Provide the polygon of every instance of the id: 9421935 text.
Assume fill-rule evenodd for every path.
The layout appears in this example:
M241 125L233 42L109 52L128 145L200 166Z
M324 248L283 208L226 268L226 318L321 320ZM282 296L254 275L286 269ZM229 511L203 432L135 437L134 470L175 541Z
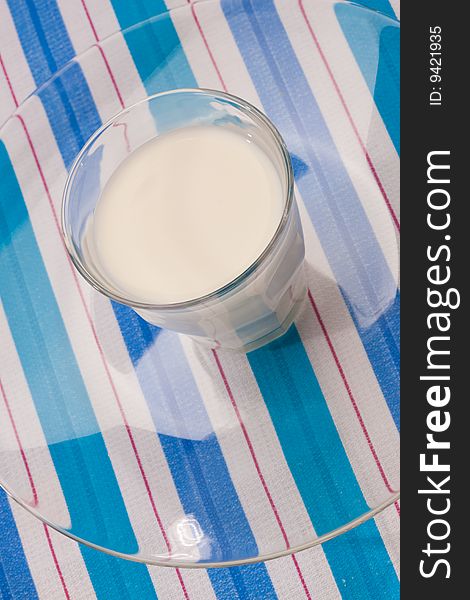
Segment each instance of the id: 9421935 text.
M429 96L429 102L430 106L442 106L442 77L441 73L442 65L442 28L439 26L431 26L429 29L429 81L431 85L431 88Z

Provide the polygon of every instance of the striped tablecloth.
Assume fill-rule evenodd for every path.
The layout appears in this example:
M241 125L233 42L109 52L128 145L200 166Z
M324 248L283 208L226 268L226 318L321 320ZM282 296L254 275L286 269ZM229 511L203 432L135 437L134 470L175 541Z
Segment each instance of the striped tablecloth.
M257 431L243 431L248 443L238 459L255 462L260 474L260 511L273 511L273 524L287 537L295 526L296 504L308 512L313 501L312 472L306 477L302 463L302 435L285 426L275 407L292 399L293 387L298 394L315 392L332 414L331 429L324 434L341 464L342 476L351 482L346 502L366 504L377 481L386 488L397 479L396 464L399 425L398 336L398 294L377 322L360 322L348 295L350 277L341 260L341 251L356 251L357 265L372 268L370 257L361 254L361 234L376 226L377 212L368 202L367 187L351 166L359 163L375 185L397 231L399 227L398 163L399 143L397 53L384 46L384 56L372 57L375 65L383 59L389 66L371 81L369 47L346 12L338 11L338 40L325 39L315 27L315 7L310 0L230 0L191 3L184 0L38 0L0 0L0 123L4 123L23 101L75 56L96 45L101 60L83 61L71 74L59 103L46 91L0 142L0 337L3 356L10 357L1 366L0 427L13 427L15 385L30 390L47 436L46 420L53 417L46 397L62 391L47 388L36 372L25 320L35 317L46 354L68 384L93 396L93 383L84 380L89 360L99 365L92 373L99 385L101 364L84 316L91 290L80 307L69 300L77 297L54 220L60 203L60 190L50 189L49 181L67 168L86 139L103 120L143 95L174 87L206 87L229 90L263 108L281 130L293 155L308 251L339 287L324 289L317 282L308 313L291 332L290 351L276 360L276 352L250 354L245 366L251 373L247 384L226 358L211 366L223 371L226 389L233 402L243 402L243 385L259 386L267 409L263 417L272 421L273 440L257 439ZM256 599L393 599L399 597L399 505L394 506L356 530L316 548L264 564L220 570L179 571L146 566L111 557L79 545L43 525L0 491L0 599L83 600L96 597L104 600L161 598L165 600ZM347 203L339 210L352 212L345 236L340 236L317 204L318 181L294 160L300 136L321 140L326 158L316 167L343 189ZM108 304L106 316L115 321L117 344L132 366L150 344L141 324L127 309ZM173 11L160 41L150 52L138 35L119 39L104 52L98 43L113 33L169 9ZM245 527L256 540L255 510L245 515L243 489L237 489L237 474L225 468L224 474L234 482L219 482L226 492L225 501L240 506L235 527ZM361 120L361 110L347 84L351 69L360 85L369 86L375 118L373 136ZM24 252L15 271L7 239L13 213L26 222L16 253ZM271 452L281 453L292 475L293 489L281 489L270 467ZM181 347L172 338L159 344L159 361L171 376L171 360L183 360ZM80 489L64 479L63 490L70 511L81 509ZM362 0L362 4L399 17L398 0ZM175 61L172 82L154 73L156 61ZM393 253L379 237L373 250L382 261L393 261ZM23 289L41 299L41 311L29 315ZM27 472L33 495L43 493L43 483L33 467ZM185 493L169 451L165 454L183 505ZM336 44L345 57L331 65L326 57L328 44ZM313 528L327 530L329 517L311 514ZM255 18L249 6L263 4L262 17ZM355 322L344 337L339 322ZM135 369L145 397L145 373ZM129 519L119 496L114 507ZM221 439L217 448L223 463L226 450ZM38 197L44 198L44 208L34 206ZM18 268L25 288L18 289ZM12 430L21 444L22 430ZM315 347L304 341L314 334Z

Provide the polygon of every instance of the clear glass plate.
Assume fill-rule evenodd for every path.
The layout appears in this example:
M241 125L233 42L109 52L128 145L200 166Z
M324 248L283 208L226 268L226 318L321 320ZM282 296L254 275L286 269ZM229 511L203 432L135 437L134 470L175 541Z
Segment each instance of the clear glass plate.
M227 566L271 559L319 544L370 519L398 499L398 301L398 269L397 38L400 25L393 19L354 4L308 1L277 3L305 78L271 9L264 2L204 2L183 6L109 36L71 61L23 102L1 128L0 271L1 275L0 346L0 483L7 493L35 516L67 536L108 553L151 564L179 567ZM109 117L148 94L166 89L195 86L225 89L260 106L277 125L291 152L305 233L309 294L297 323L283 338L247 355L203 349L184 337L147 325L128 308L108 302L79 278L67 256L60 232L60 203L67 168L88 137ZM176 41L175 28L188 58ZM122 144L128 132L122 127Z

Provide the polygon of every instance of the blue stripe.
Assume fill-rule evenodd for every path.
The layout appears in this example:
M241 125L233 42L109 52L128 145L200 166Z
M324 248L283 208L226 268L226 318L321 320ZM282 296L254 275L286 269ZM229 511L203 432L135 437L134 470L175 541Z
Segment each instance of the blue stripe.
M379 61L376 84L374 94L374 98L380 113L384 121L389 134L394 144L398 154L400 154L400 29L396 27L385 27L381 33L380 38L380 44Z
M0 599L3 600L11 600L12 598L9 587L3 567L2 561L0 556Z
M68 168L88 138L102 124L87 83L78 64L73 64L56 79L39 93L50 122L65 164ZM43 82L71 59L75 53L55 0L26 0L23 4L10 0L10 9L27 60L37 85Z
M367 11L358 10L356 6L338 2L335 7L336 15L365 80L373 96L386 128L399 155L400 152L400 28L391 21L386 20L380 15L374 15Z
M37 87L74 57L75 53L55 0L24 0L20 2L16 0L8 0L9 8L13 18L17 32Z
M11 600L12 598L3 568L2 562L0 557L0 599L3 600Z
M3 600L10 600L11 596L5 573L4 573L2 561L0 555L0 599Z
M390 0L356 0L355 3L376 11L378 11L392 18L396 18L395 13L389 1Z
M9 325L63 491L70 514L72 531L98 544L114 547L132 553L138 550L136 542L113 469L65 329L34 235L21 192L5 147L0 145L0 267L2 274L1 296ZM128 597L128 591L138 584L144 598L155 598L155 593L145 566L126 563L121 565L109 558L81 547L96 593L107 590L102 597L108 598L112 589L122 597Z
M394 281L367 217L329 132L322 115L271 0L266 0L255 9L249 1L223 0L222 6L230 27L265 108L284 136L291 152L302 157L309 170L296 181L346 303L356 324L364 346L397 427L399 427L399 299Z
M281 444L286 459L317 534L324 534L367 511L368 507L354 473L309 360L296 329L292 327L285 337L247 355L249 362L264 398ZM360 599L398 598L399 583L389 556L374 521L370 521L359 528L324 545L324 551L344 599Z
M136 2L129 2L125 0L112 0L112 5L121 28L124 29L153 17L167 12L167 8L163 0L140 0Z
M5 600L10 600L24 598L28 600L33 600L38 598L38 596L27 562L8 499L4 491L0 488L0 596Z
M79 64L73 64L48 86L38 93L45 109L65 165L69 167L86 141L101 125L101 121L90 91Z
M144 27L132 29L125 34L125 40L146 90L149 95L165 90L186 87L197 87L197 83L181 46L170 17L162 16L161 18L149 23ZM114 0L113 7L122 4Z

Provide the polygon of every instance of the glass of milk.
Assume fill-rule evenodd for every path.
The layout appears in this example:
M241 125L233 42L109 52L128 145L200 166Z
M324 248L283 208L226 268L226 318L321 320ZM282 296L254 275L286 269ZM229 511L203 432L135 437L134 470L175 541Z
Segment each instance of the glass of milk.
M86 144L72 166L64 191L62 221L67 248L77 269L92 286L113 300L130 306L148 322L189 336L212 347L223 347L246 351L254 349L283 334L291 325L305 296L303 234L293 191L293 173L288 151L278 131L260 111L242 99L217 91L197 89L183 89L156 94L124 110L101 127Z

